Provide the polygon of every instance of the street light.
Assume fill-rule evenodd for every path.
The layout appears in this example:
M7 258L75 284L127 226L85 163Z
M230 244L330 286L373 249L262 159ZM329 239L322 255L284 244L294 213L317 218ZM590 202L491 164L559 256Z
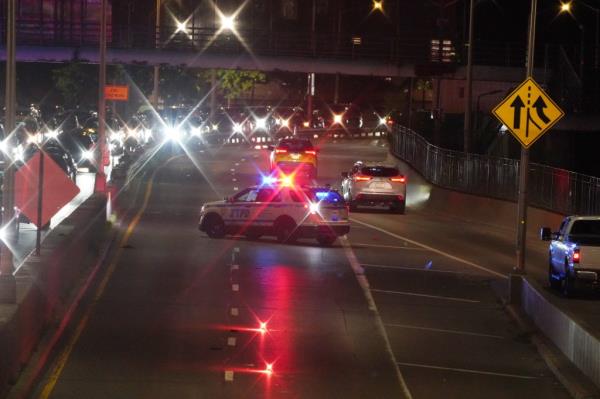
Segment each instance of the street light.
M221 14L220 17L221 30L235 31L235 16L233 15L228 16Z
M575 17L572 12L572 2L565 3L561 3L560 8L559 14L568 13L577 23L581 33L580 39L579 72L580 78L583 84L584 65L585 59L584 60L585 42L585 32L584 27ZM578 4L581 4L595 11L596 13L596 55L595 66L597 69L598 59L598 24L599 10L595 8L588 5L582 1Z
M183 32L183 33L187 33L187 21L176 21L176 33Z
M384 11L383 6L383 0L373 0L373 4L372 7L373 11L378 11L382 12Z
M594 68L595 70L599 69L600 65L600 9L592 6L583 1L578 1L577 4L581 5L591 10L595 13L595 41L594 64ZM573 0L568 2L560 4L560 9L559 13L568 13L573 16L572 12Z

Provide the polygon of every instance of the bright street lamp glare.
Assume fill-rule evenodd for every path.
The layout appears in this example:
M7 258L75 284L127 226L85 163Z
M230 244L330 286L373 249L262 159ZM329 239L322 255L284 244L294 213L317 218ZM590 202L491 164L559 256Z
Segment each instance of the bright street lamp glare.
M227 30L234 31L235 27L235 25L234 16L229 16L221 15L220 20L221 18L221 27L223 30Z
M176 31L177 33L180 32L186 33L187 31L187 25L186 21L180 22L181 21L177 21L177 27Z
M571 2L566 2L568 3L561 3L560 7L560 11L561 13L566 12L570 12L571 10Z
M383 0L374 0L373 3L373 10L378 11L383 11Z

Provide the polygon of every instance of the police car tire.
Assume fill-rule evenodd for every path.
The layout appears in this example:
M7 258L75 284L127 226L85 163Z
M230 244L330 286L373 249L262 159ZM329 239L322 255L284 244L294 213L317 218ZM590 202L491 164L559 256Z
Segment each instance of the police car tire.
M278 242L282 243L289 242L293 242L295 239L294 230L296 229L296 225L292 219L288 217L284 217L276 220L274 227L276 237Z
M349 206L349 210L352 212L356 212L357 210L357 206L355 201L351 200L350 199Z
M211 238L223 238L225 235L225 226L223 220L219 216L215 215L211 215L206 222L205 229L207 235Z
M392 207L392 211L398 214L404 214L405 212L405 201L397 201Z
M337 237L330 235L320 235L318 236L317 237L317 241L320 245L325 246L330 246L333 244Z

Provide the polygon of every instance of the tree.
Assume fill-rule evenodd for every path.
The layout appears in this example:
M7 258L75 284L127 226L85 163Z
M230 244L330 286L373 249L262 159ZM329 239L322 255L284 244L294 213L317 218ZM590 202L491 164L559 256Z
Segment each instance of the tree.
M258 71L248 71L228 69L218 69L216 73L218 81L218 86L224 97L227 101L229 106L231 105L231 101L240 98L243 94L252 90L257 83L263 83L266 81L266 77L265 73ZM210 76L211 72L210 70L203 74L204 78L209 83L211 78Z
M82 63L78 61L74 61L53 71L52 75L55 86L63 98L65 106L70 107L85 104L89 105L94 103L97 98L98 77L97 70L94 66Z

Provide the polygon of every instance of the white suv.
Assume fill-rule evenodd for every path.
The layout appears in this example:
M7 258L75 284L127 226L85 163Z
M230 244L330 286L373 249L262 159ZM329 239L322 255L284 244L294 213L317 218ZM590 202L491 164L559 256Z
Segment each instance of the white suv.
M402 175L396 166L378 163L368 163L356 162L350 172L343 172L341 186L343 198L350 204L350 210L354 210L359 206L385 206L390 208L394 212L402 214L405 212L406 198L406 177Z

